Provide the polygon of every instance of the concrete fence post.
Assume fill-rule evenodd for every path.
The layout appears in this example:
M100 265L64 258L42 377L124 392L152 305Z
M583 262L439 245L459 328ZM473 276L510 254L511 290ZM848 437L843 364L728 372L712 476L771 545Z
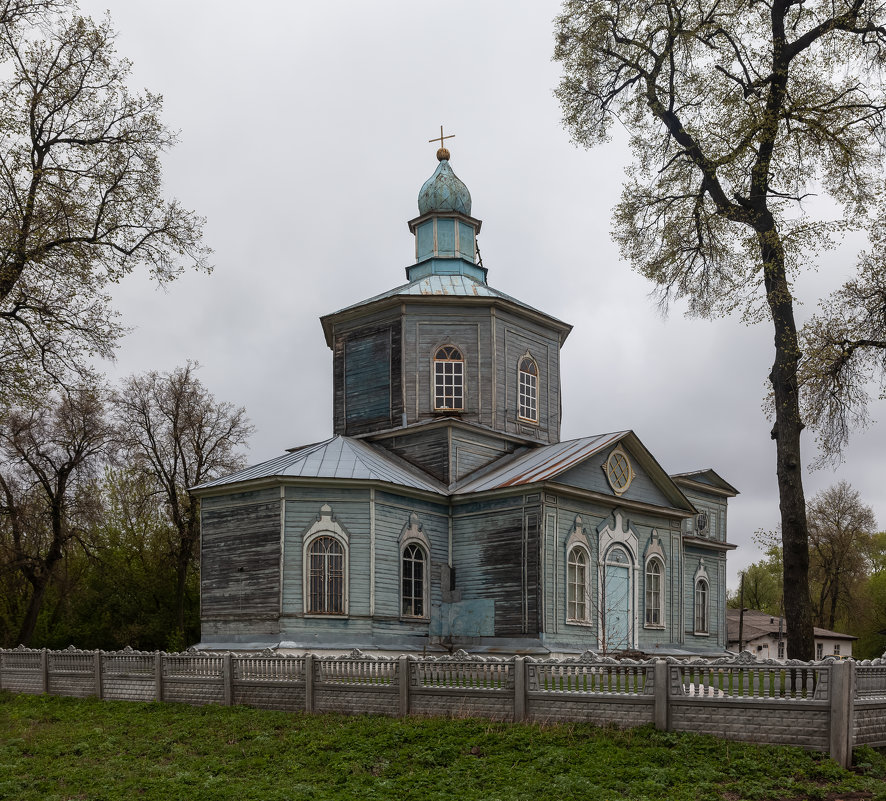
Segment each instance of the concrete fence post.
M404 654L398 657L398 666L397 673L398 677L399 699L399 717L406 717L409 713L410 669L408 656Z
M223 701L225 706L229 706L233 705L233 675L232 654L229 652L223 655Z
M850 661L832 663L829 668L830 756L844 768L850 767L852 758L853 722L853 692L854 666Z
M155 652L154 659L155 698L156 701L161 702L163 701L163 671L162 652Z
M654 714L654 723L656 730L668 731L669 709L669 678L668 663L663 660L657 660L654 665L653 674Z
M524 721L527 715L526 670L526 661L524 656L515 656L513 664L514 678L514 722Z
M94 678L95 696L99 699L103 699L102 657L103 653L100 649L94 652Z
M305 695L305 711L312 714L314 710L314 658L313 654L305 654L304 659Z
M41 661L42 689L42 693L46 694L49 693L50 684L49 679L49 667L48 652L46 648L41 649Z

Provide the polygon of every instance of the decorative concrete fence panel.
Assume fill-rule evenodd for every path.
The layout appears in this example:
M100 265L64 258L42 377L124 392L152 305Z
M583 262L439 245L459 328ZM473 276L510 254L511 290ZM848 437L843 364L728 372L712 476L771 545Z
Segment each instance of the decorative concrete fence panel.
M831 698L829 692L832 666L801 663L791 665L739 663L694 663L669 665L669 684L668 725L670 729L701 732L728 739L764 743L797 745L826 752L830 746Z
M631 660L618 661L589 655L578 659L559 662L527 662L527 719L542 722L587 722L599 725L615 725L621 727L632 727L654 722L654 663L635 663Z
M652 723L659 729L705 733L728 739L799 746L830 753L841 765L848 766L854 745L886 746L886 659L858 663L828 659L814 663L759 661L746 652L732 659L680 661L675 659L639 661L610 659L589 652L576 659L558 660L484 658L460 652L435 658L376 658L357 651L343 657L279 656L270 652L254 654L107 652L29 650L0 650L0 689L23 693L40 693L124 700L185 702L191 704L241 704L269 709L356 714L471 716L500 720L573 721L630 726Z
M515 716L515 667L519 662L475 657L460 651L454 658L449 656L417 660L403 660L402 664L410 667L408 710L410 714L432 716L469 716L490 718L494 720L512 720Z
M855 687L853 716L854 736L855 745L869 745L875 747L886 747L886 665L875 666L862 663L855 669Z

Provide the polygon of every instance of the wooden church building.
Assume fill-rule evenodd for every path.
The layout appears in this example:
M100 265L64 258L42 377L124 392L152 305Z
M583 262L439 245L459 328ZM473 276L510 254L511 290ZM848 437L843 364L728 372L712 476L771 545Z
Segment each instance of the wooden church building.
M590 650L682 655L721 653L726 647L726 613L727 502L737 491L711 469L669 475L631 430L561 441L560 350L572 326L491 287L475 246L482 221L472 216L471 194L450 167L448 149L438 150L438 167L419 192L417 217L407 223L415 239L415 263L406 268L407 283L320 319L334 362L334 436L192 489L201 502L201 648L339 652L356 648L375 653L438 652L459 648L479 653L568 655Z

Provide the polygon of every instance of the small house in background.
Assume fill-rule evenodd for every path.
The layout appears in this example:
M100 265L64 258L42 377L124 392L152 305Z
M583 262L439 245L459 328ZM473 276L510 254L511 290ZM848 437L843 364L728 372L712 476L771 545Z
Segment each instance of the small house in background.
M727 612L728 649L734 651L747 650L760 659L786 660L790 655L786 653L787 639L787 631L784 618L756 610L745 610L743 624L741 622L741 610L729 608ZM852 657L853 643L858 637L815 627L814 631L815 651L815 659L820 660L829 656L843 658ZM740 625L742 639L739 641Z
M438 150L438 167L419 192L417 217L407 223L415 239L415 263L406 268L407 283L322 318L322 329L333 356L333 436L191 490L201 499L201 648L334 653L356 648L383 653L465 650L499 654L575 654L588 650L658 654L718 654L726 650L726 607L727 502L737 491L711 469L669 475L635 433L627 429L561 442L560 350L572 326L490 286L475 243L482 222L472 216L471 194L450 168L448 149Z

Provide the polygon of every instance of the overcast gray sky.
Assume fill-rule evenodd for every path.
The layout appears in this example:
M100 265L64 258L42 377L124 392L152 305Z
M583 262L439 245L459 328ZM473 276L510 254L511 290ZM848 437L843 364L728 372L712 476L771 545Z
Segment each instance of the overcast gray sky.
M150 369L168 371L192 358L202 363L200 378L218 398L244 405L257 429L248 457L254 463L331 434L331 359L317 317L399 285L415 252L406 221L417 215L417 191L437 166L432 138L444 124L454 170L472 191L473 214L484 221L479 243L491 285L576 326L562 350L563 439L632 428L669 473L712 467L742 492L729 506L729 539L740 546L729 558L730 587L739 569L760 557L750 537L756 529L774 529L779 519L774 448L762 408L773 338L766 324L746 328L738 319L686 320L679 307L663 320L650 296L651 286L621 261L609 235L611 209L618 199L629 155L623 135L591 152L577 149L568 141L553 94L559 66L551 61L555 0L451 0L446 3L393 2L229 2L202 0L80 0L83 11L99 17L107 7L119 33L118 50L134 62L133 84L165 95L165 122L181 132L181 142L165 159L166 192L207 217L206 240L215 251L213 275L191 274L158 292L142 274L129 277L115 291L116 304L132 330L107 373L113 378ZM842 468L805 473L807 497L843 478L852 483L886 526L882 460L886 421L853 440ZM801 322L815 307L816 299L839 285L854 266L855 242L827 255L819 270L798 277ZM814 457L812 436L805 435L805 462ZM873 415L886 418L882 402Z

